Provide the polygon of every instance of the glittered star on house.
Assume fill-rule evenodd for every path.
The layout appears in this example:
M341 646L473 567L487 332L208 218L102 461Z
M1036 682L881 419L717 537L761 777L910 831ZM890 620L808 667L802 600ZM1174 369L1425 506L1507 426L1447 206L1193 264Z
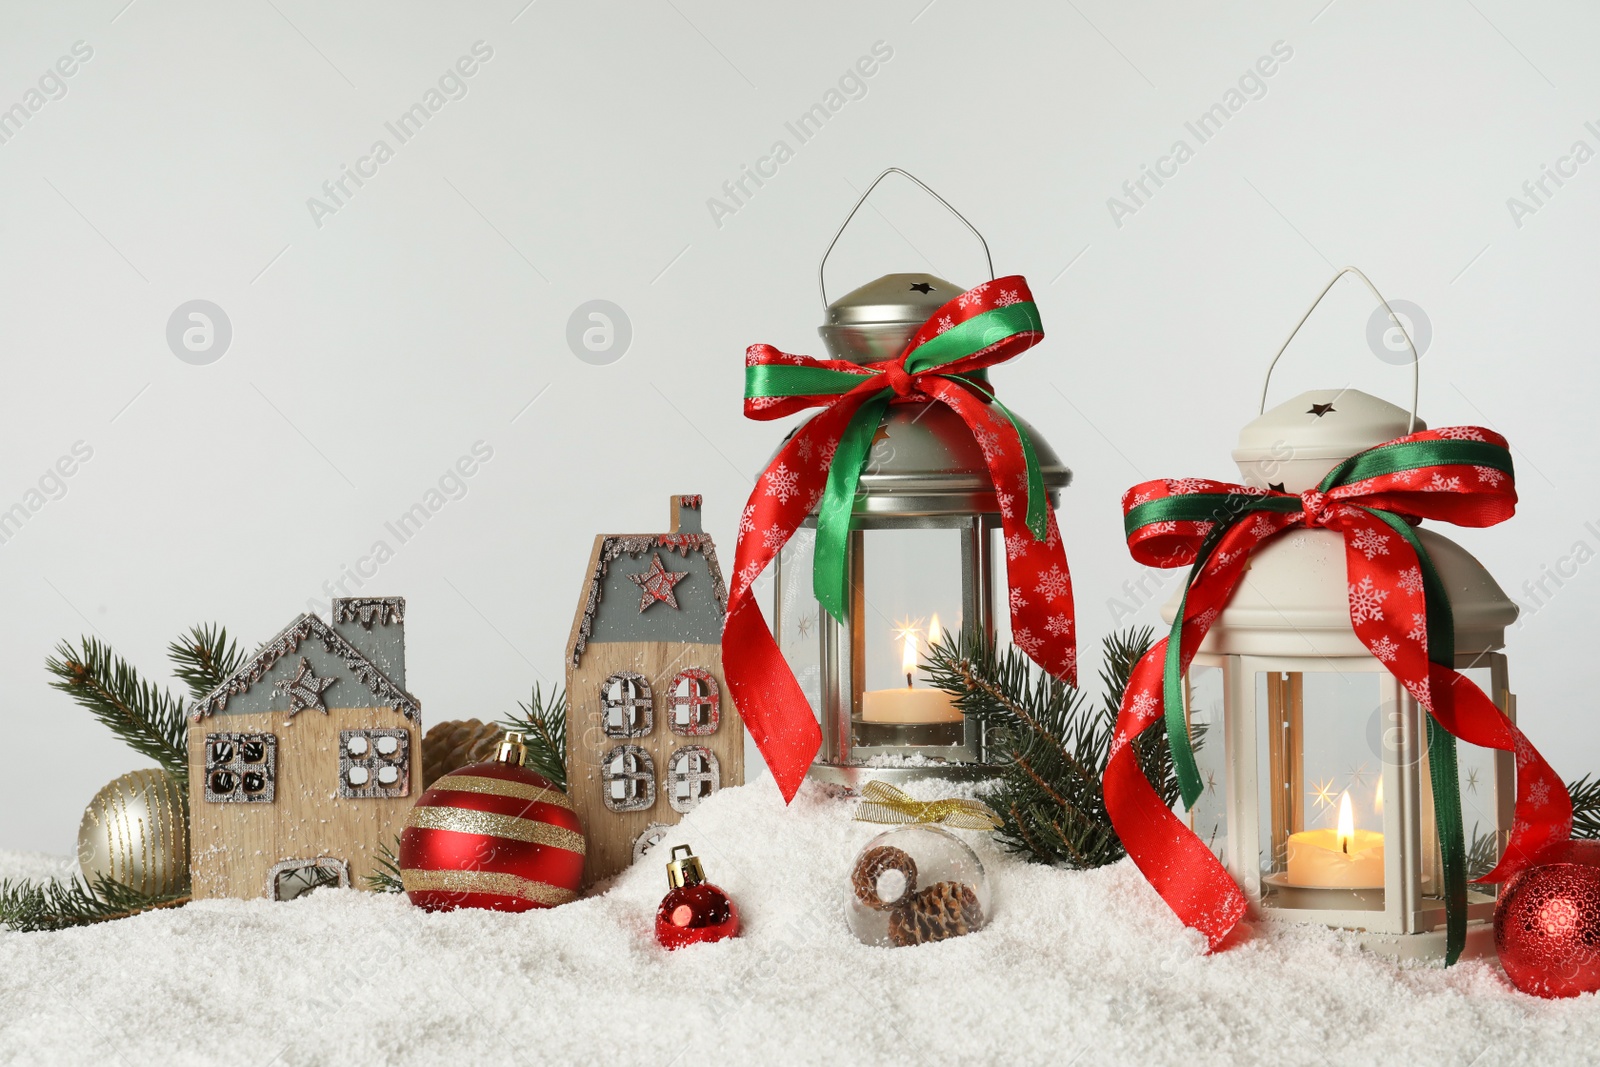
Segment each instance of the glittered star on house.
M295 673L292 677L278 681L274 688L279 692L287 695L289 700L288 714L291 718L299 711L310 709L320 710L324 715L329 713L322 693L336 682L337 678L318 678L313 672L307 660L303 656Z
M645 571L629 574L628 578L641 588L640 612L643 612L656 602L662 602L677 610L679 606L673 590L675 585L686 577L688 572L670 572L666 570L658 553L653 553L651 567Z
M931 293L933 288L930 283L922 282L919 282L910 284L910 290L916 291L924 294Z
M1325 415L1335 411L1333 402L1327 403L1315 403L1308 409L1307 414L1312 414L1320 418Z

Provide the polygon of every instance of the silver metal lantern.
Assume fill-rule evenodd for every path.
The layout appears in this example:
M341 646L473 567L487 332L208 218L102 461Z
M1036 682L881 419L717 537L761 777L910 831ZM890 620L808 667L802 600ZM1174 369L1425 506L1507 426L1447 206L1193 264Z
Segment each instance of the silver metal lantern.
M1443 958L1446 948L1444 878L1435 825L1423 710L1357 637L1352 628L1343 536L1329 529L1293 529L1263 545L1203 641L1185 680L1186 710L1206 791L1187 815L1264 917L1362 930L1364 945L1406 958ZM1271 409L1243 428L1234 457L1247 484L1298 493L1312 488L1347 456L1426 427L1410 412L1356 390L1311 390ZM1429 528L1417 533L1448 590L1455 629L1455 665L1513 719L1516 703L1509 689L1503 634L1518 610L1483 566L1459 545ZM1493 864L1513 825L1513 755L1465 746L1460 751L1460 790L1469 850ZM1489 952L1494 893L1476 886L1469 888L1467 952ZM1319 868L1317 858L1323 848L1345 853L1339 861ZM1179 606L1176 595L1162 611L1169 623Z
M1000 510L982 451L961 418L941 404L891 404L882 420L855 499L847 555L849 596L842 624L821 607L811 591L817 516L813 512L776 560L774 628L781 649L820 721L823 742L809 776L831 785L853 789L867 777L897 782L921 777L970 778L990 775L983 730L963 717L944 694L928 686L917 667L932 642L978 632L993 638L1008 618ZM819 285L827 318L819 331L832 358L868 365L896 358L929 316L965 289L929 273L887 274L829 302L822 274L829 252L868 195L888 173L901 173L952 211L989 251L975 228L931 189L906 172L891 168L873 182L845 219L819 264ZM1019 427L1032 438L1052 509L1072 474L1038 431L1019 418Z

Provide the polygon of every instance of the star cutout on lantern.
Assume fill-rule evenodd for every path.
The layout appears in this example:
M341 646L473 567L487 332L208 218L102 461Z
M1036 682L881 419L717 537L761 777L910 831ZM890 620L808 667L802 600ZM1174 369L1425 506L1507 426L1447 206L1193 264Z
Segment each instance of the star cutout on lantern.
M1477 768L1469 768L1467 776L1467 787L1469 792L1474 793L1478 793L1479 777Z
M658 553L653 553L651 567L643 572L629 574L628 578L641 588L640 612L643 612L656 602L662 602L674 609L679 608L673 589L675 585L686 577L689 572L670 572L666 570Z
M1284 483L1269 483L1269 489L1276 492L1286 492Z
M1306 414L1312 414L1320 418L1328 413L1336 411L1332 402L1327 403L1314 403Z
M313 672L307 660L303 656L295 673L292 677L278 681L274 688L288 696L289 704L288 714L291 719L299 711L315 709L326 715L328 710L322 693L339 679L333 678L318 678Z
M1311 795L1318 809L1330 807L1335 803L1331 794L1334 784L1331 777L1313 785Z
M931 293L933 288L930 283L922 282L919 282L910 284L910 290L916 291L924 294Z

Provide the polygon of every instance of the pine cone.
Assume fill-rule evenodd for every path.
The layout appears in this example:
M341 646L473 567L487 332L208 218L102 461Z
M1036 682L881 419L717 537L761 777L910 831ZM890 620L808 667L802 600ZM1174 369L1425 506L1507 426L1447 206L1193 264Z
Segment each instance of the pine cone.
M910 855L897 847L884 845L870 849L861 855L852 873L852 884L857 900L865 906L878 910L888 910L909 900L916 888L918 873L916 863ZM905 886L893 900L884 900L880 894L878 884L880 876L890 870L898 870L905 876Z
M890 913L889 935L894 945L902 947L938 941L967 934L981 928L984 918L974 890L971 886L960 882L942 881L919 891L909 902Z
M439 722L427 731L422 743L423 789L431 787L438 778L457 769L492 758L504 733L502 728L492 723L486 724L476 719Z

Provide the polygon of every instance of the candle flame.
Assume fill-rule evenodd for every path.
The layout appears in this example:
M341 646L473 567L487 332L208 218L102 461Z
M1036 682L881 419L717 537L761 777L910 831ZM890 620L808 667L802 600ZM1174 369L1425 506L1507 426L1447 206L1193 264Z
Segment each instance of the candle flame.
M942 632L939 617L937 613L933 613L930 618L928 629L928 643L931 648L940 643Z
M904 632L902 662L902 672L907 675L909 687L911 676L918 667L917 630L908 627Z
M1375 791L1373 804L1375 813L1381 818L1384 810L1384 803L1383 782L1380 775Z
M1354 836L1354 821L1352 804L1347 790L1341 794L1336 835L1341 852L1349 853Z

